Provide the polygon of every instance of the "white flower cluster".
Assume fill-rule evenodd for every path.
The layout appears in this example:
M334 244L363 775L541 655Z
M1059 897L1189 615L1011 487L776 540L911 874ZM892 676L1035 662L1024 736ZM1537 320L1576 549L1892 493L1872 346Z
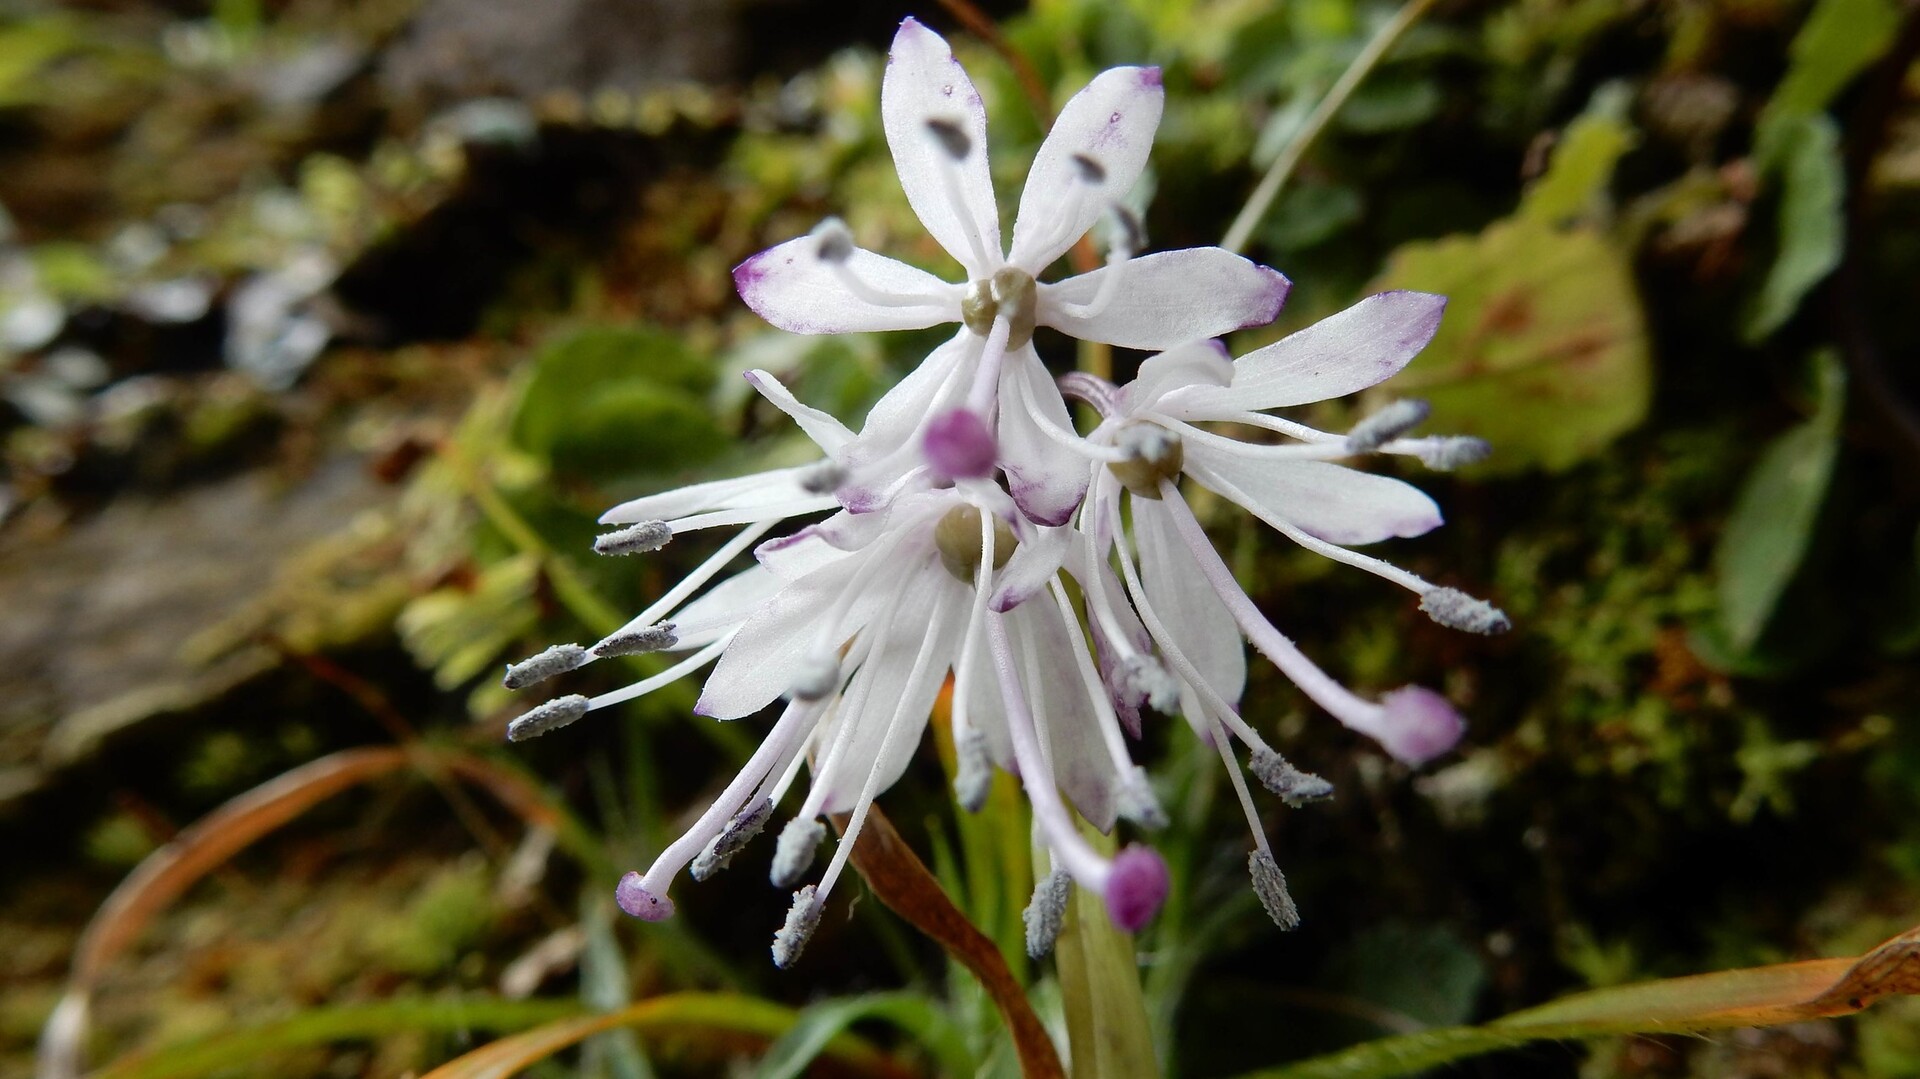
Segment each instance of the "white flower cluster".
M1053 866L1026 913L1030 951L1050 949L1070 883L1102 894L1114 923L1131 932L1151 919L1169 888L1165 863L1144 844L1105 857L1083 838L1067 805L1103 831L1122 818L1150 830L1166 819L1129 748L1145 709L1180 714L1225 760L1254 832L1251 879L1268 912L1285 927L1298 919L1241 777L1234 739L1246 744L1257 779L1290 805L1327 796L1329 784L1286 763L1238 713L1248 640L1321 707L1411 765L1451 749L1463 725L1443 697L1414 686L1364 700L1324 673L1267 620L1236 582L1180 495L1181 477L1239 504L1301 545L1409 587L1437 622L1479 633L1506 628L1492 606L1348 549L1439 525L1438 507L1412 486L1333 463L1367 453L1407 454L1444 469L1485 454L1477 440L1405 437L1426 413L1413 401L1389 407L1344 434L1328 434L1268 413L1368 388L1400 370L1437 330L1443 298L1388 292L1235 361L1212 338L1275 319L1290 284L1280 274L1216 247L1140 255L1139 228L1120 202L1142 172L1164 100L1157 68L1108 69L1067 104L1033 162L1006 254L988 170L983 102L943 39L909 18L893 42L882 86L883 127L909 201L928 230L967 271L955 284L859 247L836 220L749 259L734 272L741 298L774 325L799 333L846 333L960 324L957 333L877 403L858 432L794 398L765 371L747 378L821 448L821 462L654 494L608 511L602 554L649 552L694 529L738 529L709 559L618 632L590 648L559 645L508 670L514 688L611 656L660 651L686 654L661 674L599 697L563 696L519 717L509 737L537 735L715 664L695 710L718 720L737 720L784 699L781 715L748 763L692 827L617 891L622 908L643 920L670 917L669 883L686 867L700 880L725 866L764 826L806 762L812 781L774 848L772 882L790 888L808 876L829 815L849 815L824 876L800 889L772 950L781 967L797 959L874 800L904 772L949 676L959 803L979 809L996 766L1020 778ZM1040 324L1086 340L1157 352L1123 388L1084 374L1050 378L1031 341ZM1050 284L1037 278L1104 217L1117 239L1103 268ZM1089 434L1076 431L1063 392L1089 403L1102 419ZM792 517L828 515L777 539L764 537ZM1204 424L1280 435L1244 443ZM752 567L715 580L749 549Z

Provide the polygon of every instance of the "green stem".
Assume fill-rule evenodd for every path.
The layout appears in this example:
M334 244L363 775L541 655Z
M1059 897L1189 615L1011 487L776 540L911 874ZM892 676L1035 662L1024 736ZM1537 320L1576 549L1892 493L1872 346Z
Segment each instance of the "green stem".
M1231 251L1240 252L1303 156L1361 83L1407 31L1432 6L1433 0L1409 0L1367 44L1344 72L1271 165L1228 230L1221 246Z

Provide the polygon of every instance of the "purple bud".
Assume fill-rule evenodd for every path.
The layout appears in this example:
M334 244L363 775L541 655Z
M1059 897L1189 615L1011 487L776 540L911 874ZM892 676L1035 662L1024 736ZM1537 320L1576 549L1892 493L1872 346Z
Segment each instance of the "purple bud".
M644 921L657 922L672 917L675 912L675 905L668 897L654 895L642 886L642 875L636 871L630 871L621 878L616 889L616 900L621 909L628 914Z
M1151 848L1136 844L1123 849L1114 860L1105 893L1105 899L1109 915L1115 926L1126 932L1135 932L1144 927L1158 911L1170 889L1169 872L1162 858Z
M978 415L968 409L956 409L930 421L923 442L924 455L934 470L949 478L984 478L992 473L996 462L997 448L992 434Z
M1464 732L1465 722L1445 698L1424 687L1408 686L1387 693L1380 699L1384 712L1377 740L1395 759L1411 766L1419 766L1449 751L1458 743Z

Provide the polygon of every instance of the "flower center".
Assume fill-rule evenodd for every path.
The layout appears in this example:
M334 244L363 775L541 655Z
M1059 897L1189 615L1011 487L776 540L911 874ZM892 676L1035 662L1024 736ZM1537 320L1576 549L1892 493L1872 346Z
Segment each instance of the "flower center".
M1160 481L1175 479L1181 474L1184 463L1183 443L1177 436L1154 423L1134 422L1122 427L1116 436L1115 445L1129 454L1125 459L1110 463L1108 467L1117 479L1136 496L1160 499Z
M1037 288L1033 277L1017 267L1007 266L995 272L990 279L970 281L962 303L962 321L969 330L982 337L987 337L996 318L1004 314L1009 323L1008 350L1023 347L1031 338L1037 315Z
M975 506L963 505L949 510L935 526L935 542L943 565L954 577L967 584L974 584L984 551L981 539L981 513ZM1004 566L1015 550L1018 541L1007 523L996 516L994 520L993 568L998 569Z

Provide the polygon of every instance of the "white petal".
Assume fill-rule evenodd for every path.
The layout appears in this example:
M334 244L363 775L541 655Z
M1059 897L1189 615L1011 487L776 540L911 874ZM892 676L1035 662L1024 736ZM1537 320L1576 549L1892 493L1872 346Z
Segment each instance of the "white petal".
M1438 504L1417 488L1393 478L1371 474L1327 462L1292 460L1265 460L1229 454L1195 441L1186 446L1186 470L1195 480L1244 507L1270 524L1280 519L1328 542L1349 546L1423 534L1443 523Z
M1246 664L1242 633L1177 530L1169 510L1158 499L1132 498L1133 530L1138 552L1141 583L1153 608L1181 652L1220 696L1230 703L1237 701L1245 683Z
M904 446L947 398L965 393L964 380L970 373L985 339L963 328L957 335L931 352L923 362L885 393L868 412L858 436L847 448L846 462L850 468L877 460Z
M1180 346L1150 357L1142 362L1134 379L1120 390L1120 409L1129 414L1136 414L1151 408L1167 393L1190 386L1226 386L1233 376L1232 362L1224 346L1219 341L1203 340Z
M1001 251L998 215L988 167L985 107L973 84L943 38L910 17L902 21L889 53L881 90L881 111L885 135L908 201L930 234L978 280L987 277L996 267L981 263L977 249L996 259ZM951 122L967 135L970 145L966 159L955 162L927 130L929 120ZM958 190L958 203L949 192L950 183Z
M757 608L772 598L782 583L775 575L757 565L720 582L668 618L675 626L676 650L694 649L710 643L747 620Z
M1017 549L1000 572L996 589L988 604L993 611L1005 612L1021 604L1043 588L1059 573L1074 535L1073 530L1065 527L1035 527L1028 528Z
M1234 381L1227 389L1196 389L1182 392L1175 400L1194 417L1211 410L1258 410L1308 403L1340 397L1374 385L1400 371L1437 333L1446 297L1410 291L1393 291L1370 296L1339 313L1237 359Z
M783 587L755 611L728 647L707 680L694 712L726 721L751 714L790 690L811 654L819 635L819 620L863 567L863 559L842 559ZM848 622L856 626L872 612L871 595L855 603Z
M694 514L730 509L748 509L797 501L811 496L801 485L801 479L817 466L805 465L767 471L746 476L700 483L634 499L609 509L600 518L601 524L629 524L652 520L669 520Z
M1104 832L1111 829L1116 816L1114 795L1115 767L1101 734L1099 722L1080 679L1075 675L1076 661L1057 608L1049 603L1035 603L1017 608L1006 616L1010 643L1021 672L1024 692L1035 722L1044 729L1056 783L1089 822Z
M833 455L853 439L853 433L836 418L821 410L799 402L775 376L763 370L748 371L744 376L751 386L772 404L791 417L807 436L829 456Z
M1159 68L1122 67L1105 70L1066 104L1037 153L1021 198L1009 262L1036 275L1060 256L1133 187L1145 165L1162 112L1164 95ZM1076 155L1095 161L1104 175L1099 181L1086 180Z
M805 527L789 535L766 541L754 549L754 557L779 579L792 581L866 546L889 526L892 516L887 510L858 514L842 511L820 522Z
M876 793L887 789L902 775L914 755L957 648L963 610L958 583L939 569L916 576L901 596L902 611L891 628L884 648L876 647L855 677L869 680L859 716L841 717L857 723L854 742L825 797L822 813L851 811L871 771L877 772ZM914 670L922 646L929 648L927 663ZM852 687L843 700L854 696Z
M857 247L843 265L875 292L902 299L900 303L878 303L854 293L831 264L817 256L818 241L805 235L762 251L737 266L733 272L737 291L746 304L775 327L808 335L922 328L959 320L960 286L949 284L919 269Z
M1278 315L1291 283L1276 271L1216 246L1152 253L1039 288L1038 321L1078 338L1138 349L1163 349L1249 327L1267 325ZM1106 278L1117 272L1121 276L1098 314L1077 316L1069 306L1092 303Z
M1022 404L1019 393L1057 428L1073 431L1072 420L1061 395L1030 344L1006 356L1001 377L1001 407L997 434L1002 468L1007 478L1009 492L1023 513L1036 524L1064 525L1084 496L1091 472L1087 460L1048 436Z

